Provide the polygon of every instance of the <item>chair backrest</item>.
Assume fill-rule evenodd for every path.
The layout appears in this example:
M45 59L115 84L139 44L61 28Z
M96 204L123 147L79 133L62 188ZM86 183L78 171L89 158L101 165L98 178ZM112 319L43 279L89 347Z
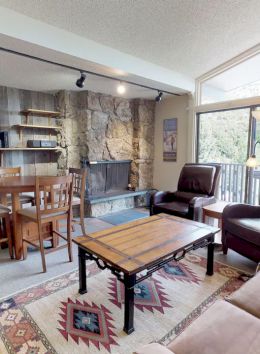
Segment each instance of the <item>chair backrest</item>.
M179 179L178 186L178 191L190 192L193 193L202 194L210 196L215 196L217 192L220 178L221 165L217 164L202 164L188 163L183 166Z
M35 190L35 196L37 215L38 219L43 215L57 213L71 213L72 202L73 180L73 175L68 176L46 177L38 176L36 177Z
M5 177L16 176L20 176L21 174L21 167L0 167L0 177Z
M84 200L86 185L87 169L85 168L69 168L69 174L73 175L74 179L73 180L73 194L79 197L80 197L81 200Z

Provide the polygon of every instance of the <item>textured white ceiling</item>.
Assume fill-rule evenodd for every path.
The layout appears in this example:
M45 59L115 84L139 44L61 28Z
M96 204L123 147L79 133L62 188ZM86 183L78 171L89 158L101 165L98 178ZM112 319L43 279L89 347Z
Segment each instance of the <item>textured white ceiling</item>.
M0 5L7 7L31 17L72 32L132 55L174 70L178 71L195 78L216 66L258 43L260 31L260 0L93 0L0 0Z

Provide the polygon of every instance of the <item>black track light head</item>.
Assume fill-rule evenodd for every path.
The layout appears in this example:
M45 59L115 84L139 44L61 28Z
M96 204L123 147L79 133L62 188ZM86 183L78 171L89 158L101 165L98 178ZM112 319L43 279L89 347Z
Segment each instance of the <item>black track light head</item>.
M160 102L162 100L163 92L162 91L158 91L158 96L156 96L155 100L156 102Z
M76 86L80 88L83 88L84 87L84 83L86 78L86 74L82 72L81 71L81 75L80 77L76 82Z

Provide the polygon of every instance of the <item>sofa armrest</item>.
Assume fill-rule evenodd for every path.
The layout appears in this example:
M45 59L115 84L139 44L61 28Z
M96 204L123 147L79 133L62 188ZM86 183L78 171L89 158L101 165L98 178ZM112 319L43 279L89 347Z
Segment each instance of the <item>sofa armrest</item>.
M190 200L189 205L191 207L202 207L207 205L212 204L216 201L215 197L195 197Z
M222 219L224 220L228 218L260 218L260 206L252 206L254 205L245 204L231 203L226 206L223 211L223 215Z
M164 191L158 191L151 195L151 200L150 198L151 205L155 205L163 202L167 202L171 201L174 197L174 192Z
M158 191L151 195L150 202L150 215L152 215L154 214L153 209L154 206L160 203L166 202L170 202L173 198L174 200L174 194L173 192L165 191Z
M150 343L152 344L145 345L133 353L136 354L174 354L173 351L172 351L166 347L161 345L157 343Z
M196 221L201 221L202 217L202 208L207 205L209 205L215 203L216 200L214 196L210 197L195 197L190 200L189 205L189 212L190 218L191 218Z

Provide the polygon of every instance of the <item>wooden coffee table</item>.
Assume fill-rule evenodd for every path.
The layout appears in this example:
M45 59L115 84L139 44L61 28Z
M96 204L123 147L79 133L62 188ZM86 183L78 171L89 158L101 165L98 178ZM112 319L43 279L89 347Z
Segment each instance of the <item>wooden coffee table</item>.
M94 260L100 269L104 269L108 268L125 287L124 331L128 334L134 332L134 286L149 277L156 271L172 260L178 261L184 258L185 254L196 249L207 246L208 248L206 275L213 275L214 240L214 236L220 229L203 224L189 220L180 218L166 214L159 214L153 216L118 226L113 227L102 231L75 238L74 241L78 246L79 256L79 293L83 294L87 292L86 276L86 260Z

